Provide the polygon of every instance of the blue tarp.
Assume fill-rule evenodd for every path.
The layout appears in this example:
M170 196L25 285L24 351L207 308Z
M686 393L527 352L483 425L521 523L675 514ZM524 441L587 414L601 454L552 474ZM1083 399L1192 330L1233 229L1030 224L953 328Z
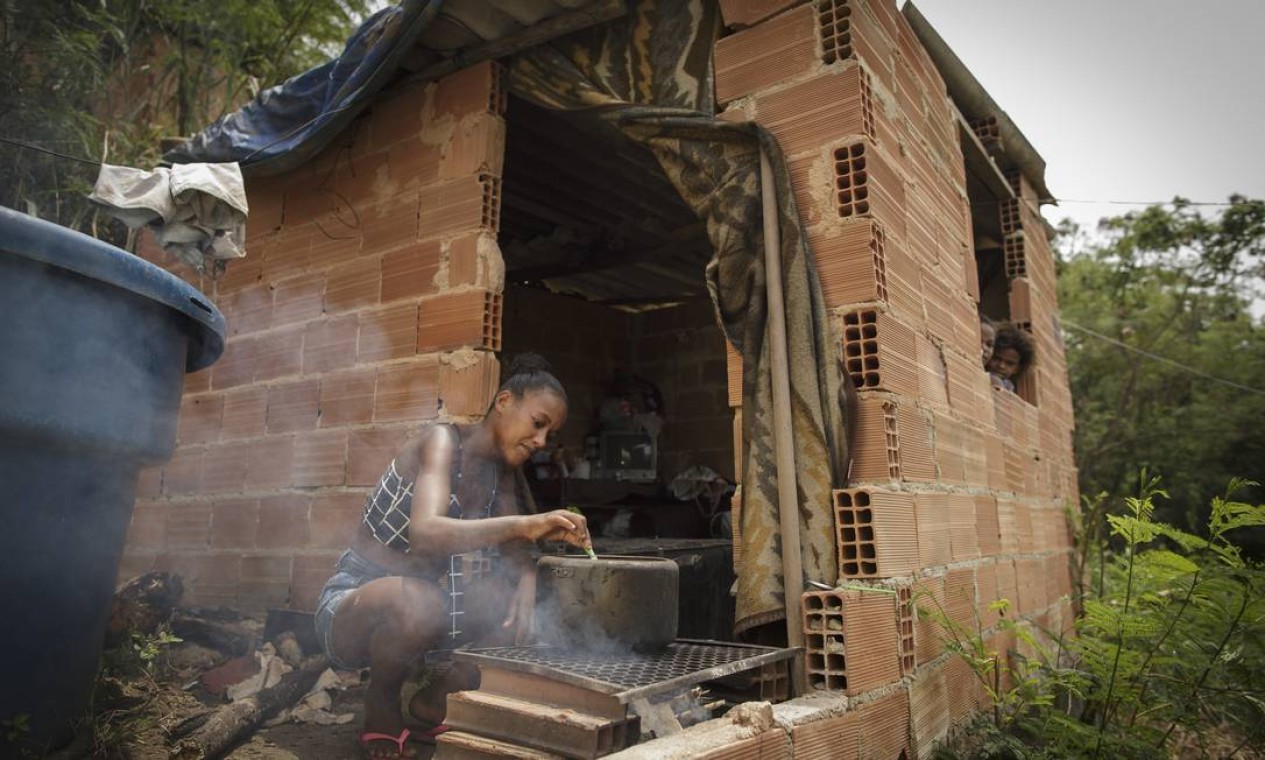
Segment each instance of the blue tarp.
M281 173L302 164L330 143L371 101L372 97L394 76L402 58L412 50L420 33L437 14L443 0L404 0L399 5L379 11L363 23L351 37L339 57L262 92L255 100L211 125L163 157L168 163L239 163L246 174L258 176Z

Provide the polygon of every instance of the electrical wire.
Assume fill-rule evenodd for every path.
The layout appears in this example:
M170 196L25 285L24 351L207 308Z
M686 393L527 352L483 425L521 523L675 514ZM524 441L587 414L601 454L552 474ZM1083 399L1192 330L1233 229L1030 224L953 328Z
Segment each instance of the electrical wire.
M1186 372L1223 385L1258 395L1265 396L1265 390L1252 387L1218 377L1165 357L1127 344L1103 334L1076 324L1065 319L1061 319L1062 325L1099 339L1136 354L1171 366Z
M1175 204L1174 200L1160 201L1101 200L1085 199L1047 198L1040 198L1035 201L1038 205L1085 204L1142 206L1170 206ZM1239 204L1229 201L1189 201L1183 200L1181 204L1185 206L1228 207ZM1004 199L1000 200L984 200L971 202L970 206L995 206L1012 199Z
M102 162L57 152L34 143L12 139L7 137L0 136L0 142L12 145L16 147L43 153L66 160L93 166L100 166Z

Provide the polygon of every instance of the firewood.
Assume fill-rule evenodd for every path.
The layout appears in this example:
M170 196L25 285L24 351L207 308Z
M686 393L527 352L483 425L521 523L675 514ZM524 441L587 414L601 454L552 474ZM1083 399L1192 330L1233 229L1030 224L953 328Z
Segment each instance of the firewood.
M265 721L282 710L295 704L311 689L328 665L327 659L323 656L309 658L302 669L286 674L276 685L255 694L219 708L185 738L180 739L170 748L169 757L175 760L210 760L221 757L246 738Z

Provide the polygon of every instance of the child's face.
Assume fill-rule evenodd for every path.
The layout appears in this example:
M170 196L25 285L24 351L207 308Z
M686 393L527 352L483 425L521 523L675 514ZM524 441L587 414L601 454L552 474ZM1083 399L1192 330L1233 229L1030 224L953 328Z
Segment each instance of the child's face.
M987 366L993 354L994 344L996 333L994 326L987 324L981 324L980 328L981 336L982 361L984 366Z
M987 369L991 372L1004 378L1013 380L1019 369L1021 358L1017 349L1006 347L995 352L987 364Z

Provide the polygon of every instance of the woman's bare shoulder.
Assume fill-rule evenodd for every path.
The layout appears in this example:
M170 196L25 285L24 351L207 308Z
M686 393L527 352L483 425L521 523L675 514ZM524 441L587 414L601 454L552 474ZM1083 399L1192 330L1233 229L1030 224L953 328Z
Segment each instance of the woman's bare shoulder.
M436 423L427 425L407 441L396 456L397 466L406 478L412 479L425 467L434 466L445 467L451 463L455 445L452 427L445 424Z

